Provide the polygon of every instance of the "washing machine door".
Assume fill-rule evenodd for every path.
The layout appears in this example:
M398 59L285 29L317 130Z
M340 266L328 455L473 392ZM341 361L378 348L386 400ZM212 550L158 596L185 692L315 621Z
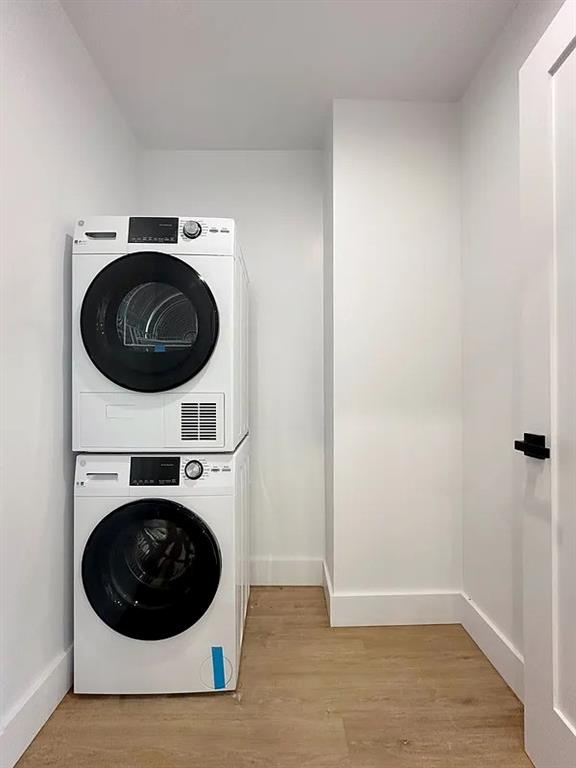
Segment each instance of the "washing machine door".
M93 609L108 626L126 637L142 640L159 640L174 636L193 626L207 611L217 592L221 571L221 557L218 544L211 530L199 516L177 503L161 499L144 499L123 505L104 518L93 531L86 544L82 560L82 578L86 595Z
M219 325L218 309L211 290L194 269L183 261L168 254L147 251L129 254L113 261L96 276L86 292L81 310L81 334L87 353L96 367L111 381L127 389L144 392L156 392L169 390L190 380L207 364L217 342Z

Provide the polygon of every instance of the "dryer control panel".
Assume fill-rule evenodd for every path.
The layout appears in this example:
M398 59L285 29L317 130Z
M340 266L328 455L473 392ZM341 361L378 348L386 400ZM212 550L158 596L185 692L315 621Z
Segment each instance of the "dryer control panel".
M147 250L174 255L205 255L234 256L237 250L236 245L235 220L228 218L204 217L196 215L166 217L150 216L97 216L78 219L74 230L73 254L99 254L112 253L123 254Z

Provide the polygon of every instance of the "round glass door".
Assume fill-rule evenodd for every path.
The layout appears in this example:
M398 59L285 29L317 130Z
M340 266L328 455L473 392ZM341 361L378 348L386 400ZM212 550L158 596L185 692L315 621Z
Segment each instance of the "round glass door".
M139 640L160 640L177 635L195 624L207 611L217 592L221 571L221 558L218 544L211 530L197 515L177 503L161 499L146 499L129 503L117 509L102 520L89 537L82 557L82 576L85 592L93 609L106 624L121 634Z
M157 392L172 389L191 379L207 364L216 344L219 326L218 311L212 292L196 271L180 259L158 252L139 252L124 256L112 262L97 275L86 292L81 311L81 333L86 350L95 366L111 381L127 389L144 392Z

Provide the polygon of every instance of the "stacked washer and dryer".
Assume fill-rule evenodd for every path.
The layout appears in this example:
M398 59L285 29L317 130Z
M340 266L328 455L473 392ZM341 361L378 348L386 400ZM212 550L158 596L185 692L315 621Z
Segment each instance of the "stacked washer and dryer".
M164 693L235 689L249 589L248 289L246 273L232 219L177 217L91 217L77 222L73 244L73 448L76 452L74 527L74 690L80 693Z

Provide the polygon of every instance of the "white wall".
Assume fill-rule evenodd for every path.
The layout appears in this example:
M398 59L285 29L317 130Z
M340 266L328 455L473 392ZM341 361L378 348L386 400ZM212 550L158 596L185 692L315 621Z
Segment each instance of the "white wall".
M539 2L521 2L462 100L462 127L463 393L464 488L463 571L464 590L521 661L522 644L522 504L519 472L523 459L512 450L514 440L531 426L520 423L517 404L519 389L519 327L520 319L518 263L522 256L518 246L519 215L518 200L518 69L560 6L560 0L547 0Z
M437 593L459 591L461 576L461 431L459 150L457 105L338 100L334 104L333 131L333 160L334 468L334 569L331 575L334 593Z
M314 151L147 151L140 157L140 209L143 214L193 214L235 217L238 223L240 238L251 281L251 422L253 458L252 514L254 570L254 583L319 583L323 543L323 401L322 364L322 154Z
M129 211L133 205L135 149L132 138L73 28L57 2L2 2L2 177L2 402L1 574L2 586L1 623L2 724L0 765L11 765L70 684L70 646L72 641L71 570L72 514L71 489L69 320L71 233L78 215Z

